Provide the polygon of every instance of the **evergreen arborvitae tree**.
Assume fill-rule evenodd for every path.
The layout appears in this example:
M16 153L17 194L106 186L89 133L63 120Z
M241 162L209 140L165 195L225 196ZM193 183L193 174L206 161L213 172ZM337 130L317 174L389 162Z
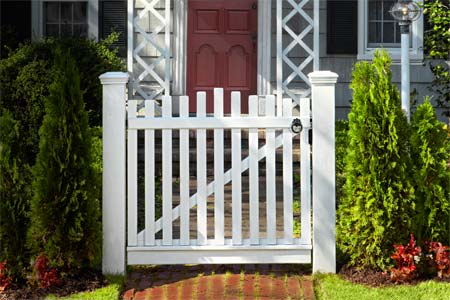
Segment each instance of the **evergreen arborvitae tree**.
M426 101L418 107L412 119L411 148L411 156L414 163L414 174L416 213L413 222L413 231L419 241L428 240L433 240L442 242L446 244L450 244L450 166L447 165L450 160L450 141L449 132L444 128L445 124L439 121L436 117L434 109L427 98Z
M393 243L405 241L408 236L413 207L413 189L408 174L410 163L408 151L408 125L400 106L399 92L391 82L390 61L389 55L384 51L376 51L373 62L361 62L356 64L351 85L353 92L353 99L351 111L349 115L349 147L346 157L346 173L345 194L338 209L338 244L342 251L349 256L349 264L367 268L384 269L390 258Z
M49 95L45 100L45 116L40 131L40 140L39 151L34 169L33 196L31 203L30 226L28 237L28 242L33 254L38 255L43 252L49 259L52 265L56 266L67 272L74 272L77 268L92 266L98 258L101 243L100 230L98 188L98 181L94 176L92 166L90 129L88 123L88 115L85 109L80 84L80 78L75 62L68 51L56 50L54 71L55 79L51 85Z
M28 262L28 253L25 242L29 219L28 221L29 202L31 195L31 190L28 183L32 180L31 168L22 157L24 149L22 141L23 137L20 133L19 121L13 119L12 114L5 109L0 117L0 261L6 260L9 273L15 281L20 281L24 276L23 271L25 266Z

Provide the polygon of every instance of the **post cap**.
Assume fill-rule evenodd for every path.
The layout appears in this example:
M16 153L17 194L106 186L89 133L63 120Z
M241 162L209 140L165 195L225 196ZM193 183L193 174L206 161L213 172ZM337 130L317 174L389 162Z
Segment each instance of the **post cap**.
M125 72L108 72L99 76L99 78L101 82L101 84L105 85L120 84L125 84L128 82L129 78L129 74Z
M329 71L314 71L316 72L309 73L308 76L311 84L334 84L336 83L339 76L339 75L333 72Z

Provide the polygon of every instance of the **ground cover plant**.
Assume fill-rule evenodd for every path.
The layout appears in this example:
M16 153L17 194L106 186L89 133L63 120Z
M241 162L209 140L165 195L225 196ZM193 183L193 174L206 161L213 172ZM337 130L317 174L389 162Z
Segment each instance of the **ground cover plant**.
M405 299L428 300L440 300L449 299L450 291L450 284L446 282L426 281L413 285L405 285L374 287L370 287L366 285L354 283L344 279L340 275L324 274L318 274L314 276L315 288L315 293L318 300L378 300L401 300Z

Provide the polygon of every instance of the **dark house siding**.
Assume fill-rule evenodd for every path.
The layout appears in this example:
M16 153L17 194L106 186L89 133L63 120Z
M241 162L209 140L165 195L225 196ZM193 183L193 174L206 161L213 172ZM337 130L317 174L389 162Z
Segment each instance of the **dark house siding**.
M6 46L14 48L20 43L31 39L31 0L16 0L10 1L0 0L1 14L1 21L0 25L1 33L0 32L2 49L2 58L4 54L3 46Z

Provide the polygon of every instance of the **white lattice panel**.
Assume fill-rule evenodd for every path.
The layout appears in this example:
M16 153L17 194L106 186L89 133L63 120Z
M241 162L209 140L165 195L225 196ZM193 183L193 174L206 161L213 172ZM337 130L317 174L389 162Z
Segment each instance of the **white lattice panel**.
M318 62L319 58L318 49L318 36L319 32L318 23L319 1L315 0L277 0L277 98L278 104L281 104L281 100L284 94L293 99L298 103L301 97L306 97L310 95L310 88L309 88L298 91L298 81L305 83L308 87L311 87L307 75L311 70L311 66L314 65L314 70L318 70ZM292 54L294 51L304 53L305 57L300 60ZM313 34L313 44L306 42L306 37ZM314 4L309 6L309 14L306 8L307 4ZM278 105L278 115L281 111L281 105ZM297 80L297 87L293 82Z
M154 99L160 95L168 95L170 92L170 45L170 0L128 0L128 70L131 74L130 87L130 94L132 97L136 95L140 96L144 99ZM148 58L148 47L154 50L151 59ZM151 26L144 26L143 24L151 22ZM160 36L164 36L164 41L162 44ZM134 38L139 35L139 39ZM151 88L145 87L151 85Z

